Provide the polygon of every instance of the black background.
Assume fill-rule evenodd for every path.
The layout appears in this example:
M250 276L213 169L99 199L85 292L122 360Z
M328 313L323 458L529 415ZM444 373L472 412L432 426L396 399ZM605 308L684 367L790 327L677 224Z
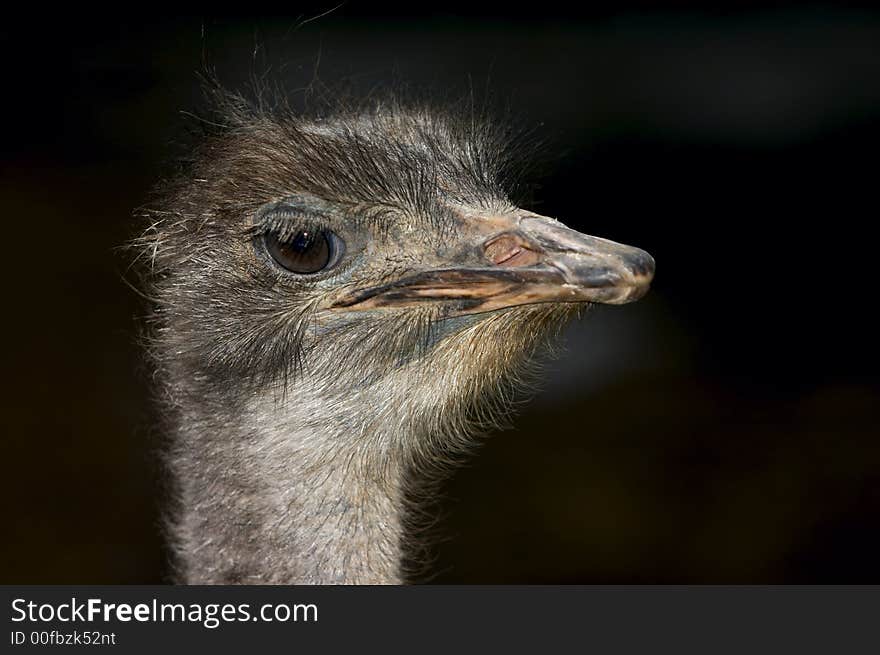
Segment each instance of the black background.
M568 331L565 357L549 365L544 388L508 432L499 433L445 486L430 581L464 583L773 582L880 582L880 458L875 300L880 94L880 12L867 5L609 3L574 12L563 5L449 4L434 8L351 2L316 20L333 3L287 3L288 17L191 17L53 15L10 17L1 29L5 68L0 175L4 233L3 524L0 582L152 583L165 580L165 561L158 521L160 498L148 374L136 341L142 302L122 281L127 259L116 248L135 233L131 213L165 170L191 112L201 106L198 72L207 59L229 87L240 88L254 72L283 82L293 93L317 81L361 92L396 82L453 96L485 88L548 141L554 157L534 208L583 231L642 247L656 256L658 271L652 294L633 306L597 309Z

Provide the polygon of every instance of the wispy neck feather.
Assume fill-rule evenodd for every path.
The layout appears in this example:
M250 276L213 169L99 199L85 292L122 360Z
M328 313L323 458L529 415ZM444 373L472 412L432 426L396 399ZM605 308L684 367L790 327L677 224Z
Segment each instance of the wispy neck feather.
M193 584L366 584L401 583L402 464L390 452L381 462L373 457L365 458L350 444L361 443L356 426L325 415L319 422L302 413L303 408L317 409L314 399L257 397L237 421L226 417L225 425L215 425L215 418L190 416L178 440L177 453L173 458L181 504L174 528L183 581Z
M430 345L420 356L382 367L383 375L363 376L352 361L314 355L295 377L280 381L281 388L261 387L250 391L197 381L184 366L166 368L175 407L176 424L171 463L177 484L178 505L172 530L183 580L190 583L401 583L405 533L412 533L417 512L405 502L419 497L424 484L453 465L483 429L498 422L527 369L536 345L573 313L571 308L546 306L495 315Z

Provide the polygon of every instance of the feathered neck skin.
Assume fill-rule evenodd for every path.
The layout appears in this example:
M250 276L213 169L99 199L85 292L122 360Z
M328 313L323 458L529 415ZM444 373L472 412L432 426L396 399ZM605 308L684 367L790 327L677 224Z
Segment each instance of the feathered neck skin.
M258 398L237 417L218 415L190 415L180 428L173 464L178 483L179 511L174 519L181 578L187 583L232 584L372 584L401 582L402 507L402 463L391 455L382 462L356 461L357 453L348 448L354 427L334 418L317 421L301 413L297 399Z
M335 355L316 352L284 388L257 387L245 397L186 375L185 367L171 365L167 372L175 398L174 439L170 462L176 482L177 504L171 524L181 581L192 584L363 584L402 583L406 577L401 564L407 541L417 530L409 504L426 482L436 479L470 444L475 433L498 421L517 385L529 374L528 361L543 337L575 311L572 307L538 306L491 314L449 326L435 325L433 343L417 357L394 364L389 361L380 364L387 373L375 378L337 367L331 379L325 376ZM492 346L502 338L509 344L501 358Z

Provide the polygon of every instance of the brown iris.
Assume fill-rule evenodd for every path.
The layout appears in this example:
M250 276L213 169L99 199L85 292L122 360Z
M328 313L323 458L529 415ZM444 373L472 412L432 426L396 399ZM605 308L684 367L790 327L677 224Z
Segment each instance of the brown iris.
M285 239L281 239L278 235L271 232L266 234L264 238L267 252L279 266L293 273L304 274L316 273L328 267L335 254L335 241L339 239L334 235L325 231L310 231L302 230Z

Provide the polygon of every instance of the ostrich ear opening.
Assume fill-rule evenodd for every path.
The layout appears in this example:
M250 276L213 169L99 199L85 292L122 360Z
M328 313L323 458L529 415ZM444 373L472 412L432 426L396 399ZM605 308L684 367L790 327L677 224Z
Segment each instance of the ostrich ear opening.
M540 303L589 303L624 304L638 299L646 293L653 277L655 266L653 258L643 250L577 232L552 219L531 215L511 221L511 228L492 235L481 243L482 261L450 262L449 266L415 272L391 282L346 293L332 302L331 309L352 311L415 306L427 303L444 303L447 316L486 312L521 305Z

